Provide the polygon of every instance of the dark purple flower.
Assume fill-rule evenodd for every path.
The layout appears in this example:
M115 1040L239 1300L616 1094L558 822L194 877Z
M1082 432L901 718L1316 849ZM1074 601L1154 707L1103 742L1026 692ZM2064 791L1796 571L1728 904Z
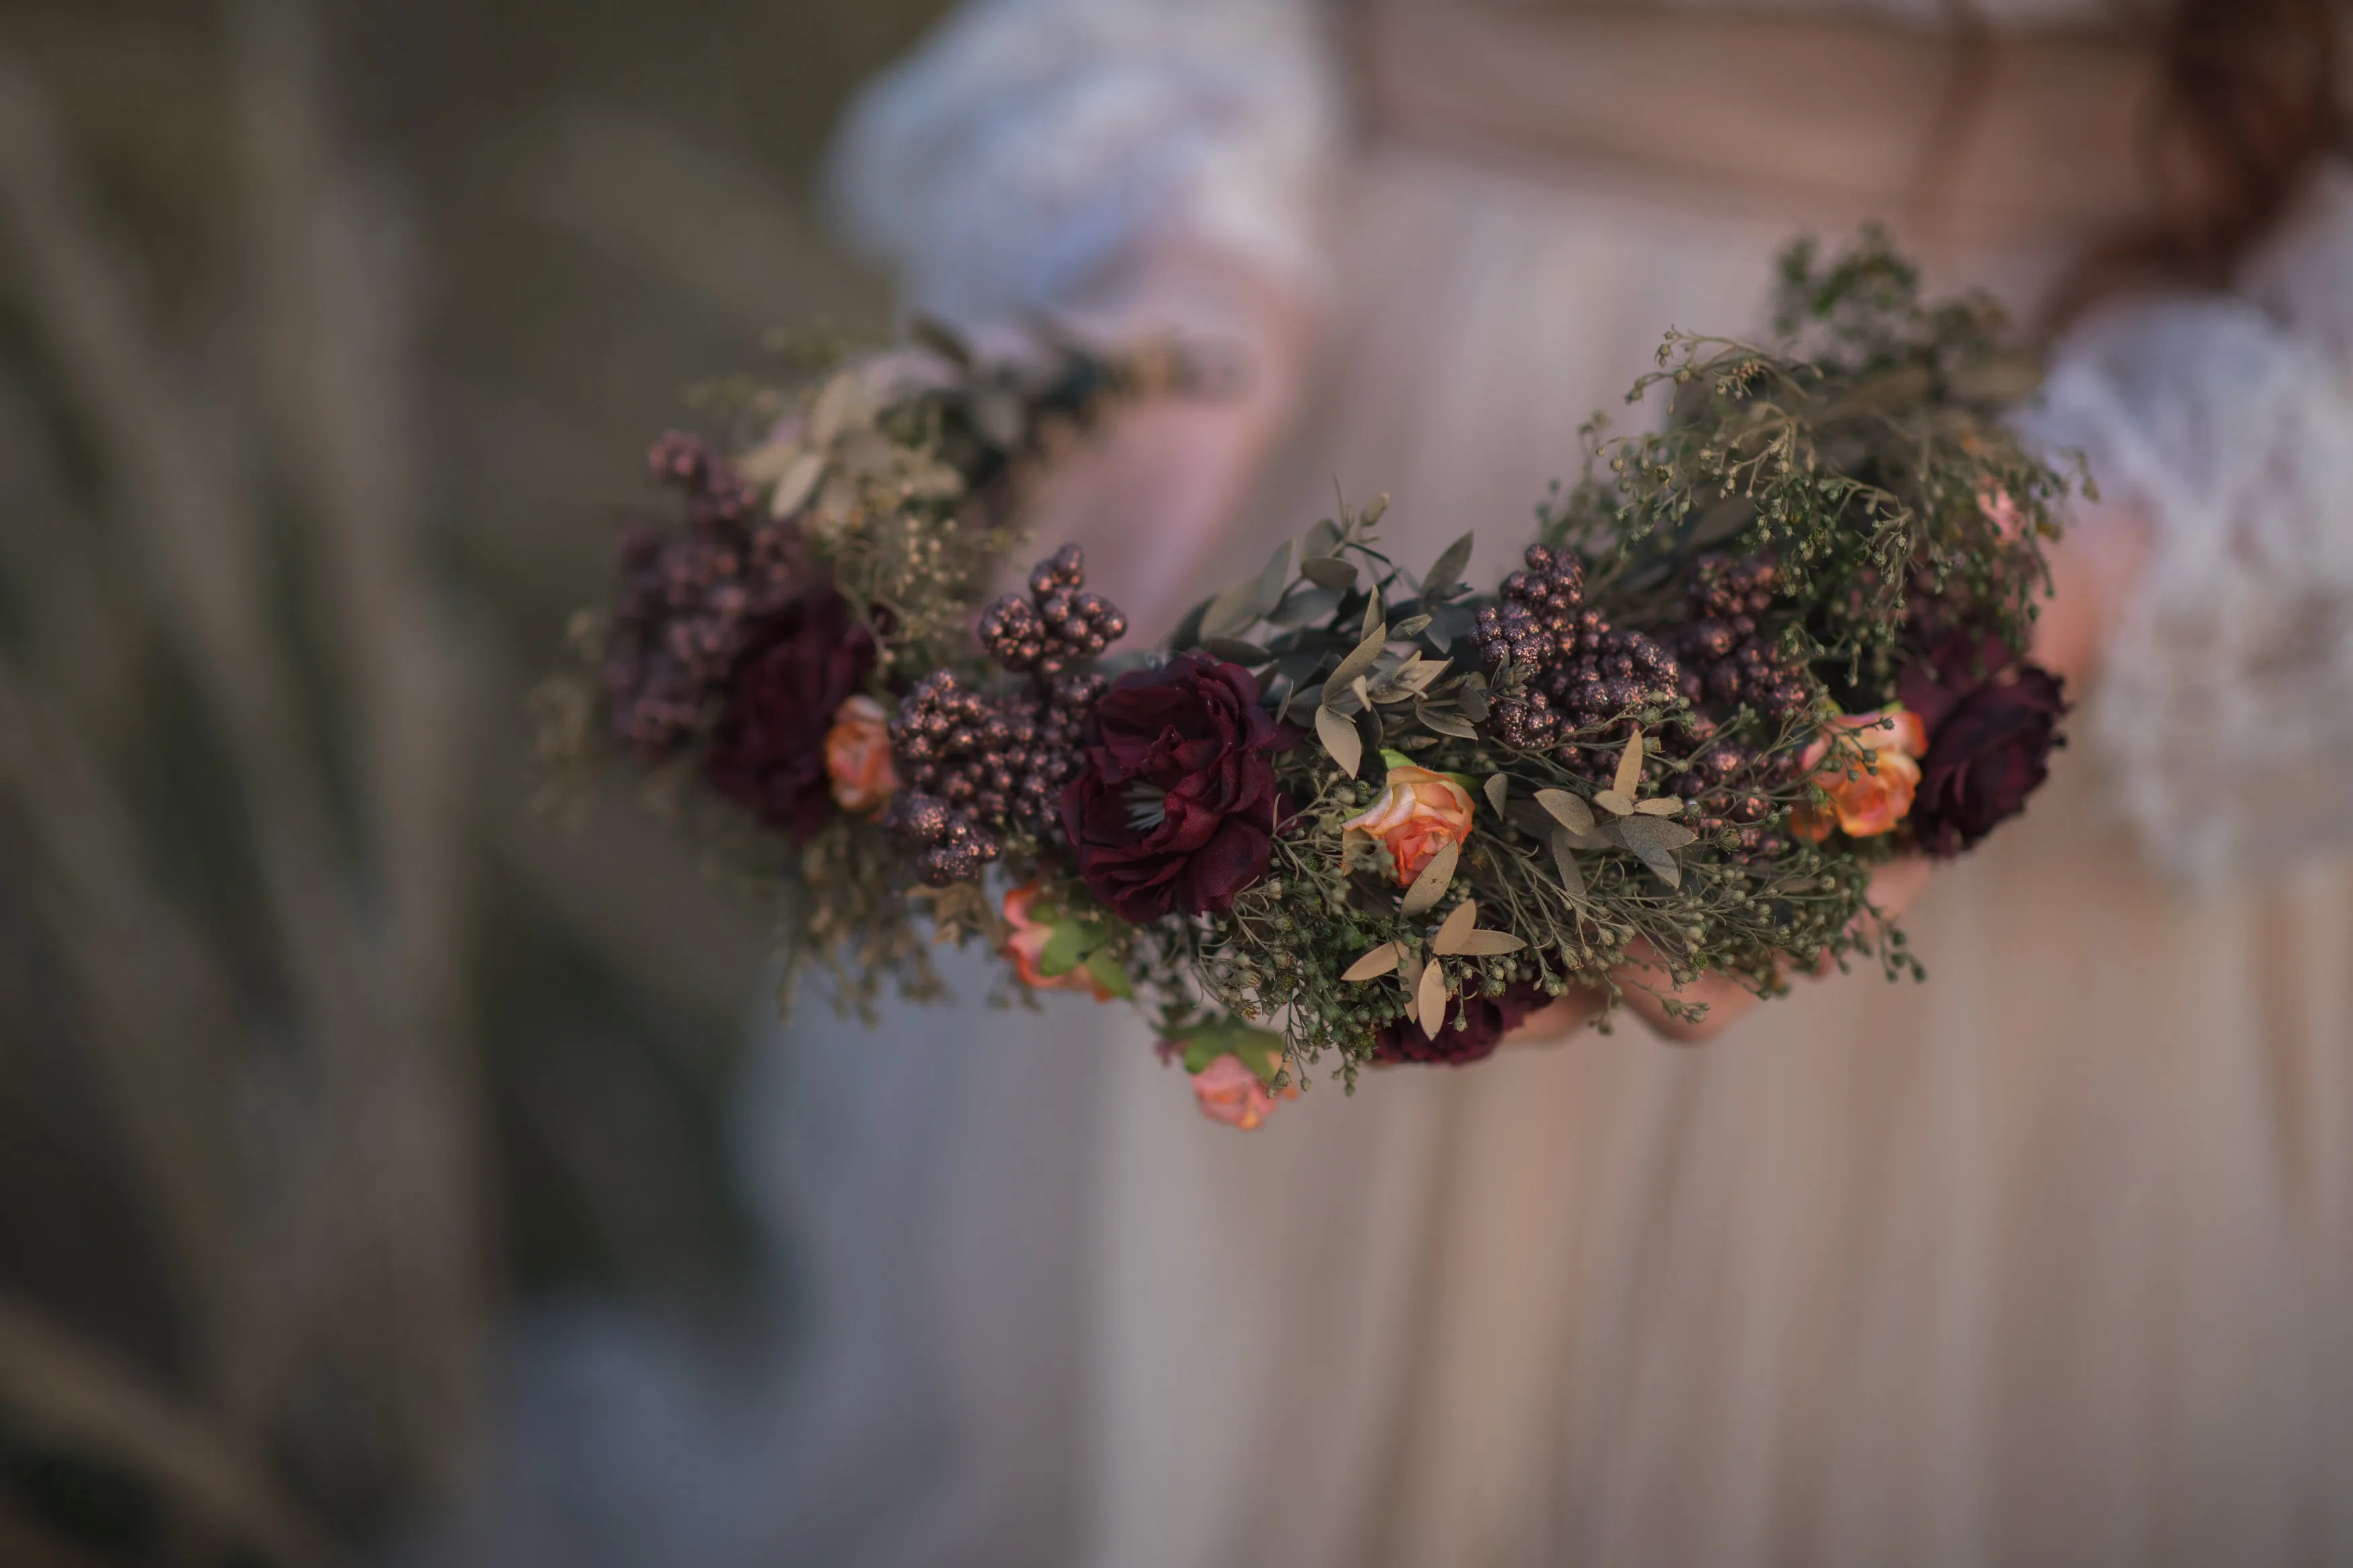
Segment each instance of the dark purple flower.
M2000 638L1956 632L1905 670L1899 681L1899 699L1924 721L1929 742L1909 818L1915 844L1927 854L1949 858L1979 843L1997 824L2023 811L2028 796L2046 780L2049 752L2060 742L2056 724L2066 710L2060 677L2015 655Z
M875 664L875 645L870 631L853 619L849 604L832 588L820 586L792 600L756 626L733 672L725 707L705 762L708 775L717 789L752 809L765 822L807 837L818 830L835 809L823 745L837 710L860 689Z
M1374 1061L1386 1063L1460 1066L1480 1060L1493 1054L1508 1033L1552 1000L1538 983L1524 981L1511 984L1499 996L1468 995L1450 1005L1448 1020L1434 1041L1423 1033L1419 1022L1409 1015L1376 1029Z
M1277 725L1261 706L1258 685L1247 670L1197 652L1178 657L1161 668L1122 676L1097 701L1085 730L1085 764L1061 797L1061 819L1083 879L1106 906L1129 921L1145 922L1177 910L1191 914L1224 910L1240 890L1264 875L1280 808L1275 775L1266 754L1294 743L1295 733Z

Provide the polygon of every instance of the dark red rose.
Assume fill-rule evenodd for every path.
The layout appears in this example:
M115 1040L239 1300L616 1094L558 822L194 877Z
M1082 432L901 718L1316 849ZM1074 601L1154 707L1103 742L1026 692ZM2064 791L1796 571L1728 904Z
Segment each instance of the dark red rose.
M1490 1057L1508 1032L1553 1000L1537 983L1524 981L1512 984L1499 996L1472 995L1450 1005L1449 1020L1434 1041L1424 1034L1418 1021L1408 1016L1377 1028L1374 1060L1384 1063L1461 1066Z
M2060 742L2056 724L2066 710L2060 677L2015 655L2000 638L1957 632L1905 671L1899 682L1899 699L1924 721L1929 742L1909 818L1915 844L1927 854L1948 858L1979 843L1997 824L2023 811L2028 796L2046 780L2050 751Z
M1142 923L1177 910L1193 913L1224 910L1240 890L1265 874L1279 809L1275 774L1266 754L1294 743L1296 733L1277 725L1261 706L1258 685L1247 670L1197 652L1178 657L1163 668L1123 675L1097 701L1085 729L1084 766L1061 796L1061 820L1084 880L1103 902L1124 919Z
M835 808L823 750L836 710L860 689L873 667L876 648L871 632L853 619L849 603L828 586L804 593L757 625L732 675L724 710L706 760L707 775L720 791L754 810L765 823L807 837L819 830Z

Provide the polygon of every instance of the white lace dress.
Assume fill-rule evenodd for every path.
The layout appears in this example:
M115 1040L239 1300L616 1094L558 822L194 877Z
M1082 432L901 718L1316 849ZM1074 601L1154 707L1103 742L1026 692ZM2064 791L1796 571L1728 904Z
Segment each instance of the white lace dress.
M746 1106L754 1181L789 1241L791 1355L738 1392L724 1423L626 1356L605 1363L643 1442L562 1549L575 1561L900 1564L2284 1564L2353 1560L2353 869L2337 855L2353 795L2353 189L2339 174L2228 297L2156 300L2091 323L2063 353L2042 418L2156 520L2153 562L2050 785L2023 818L1936 882L1911 921L1927 986L1859 974L1801 989L1704 1051L1671 1050L1632 1027L1460 1070L1376 1074L1351 1100L1321 1087L1249 1137L1202 1122L1121 1009L896 1014L880 1035L804 1019ZM1229 0L976 0L860 105L838 168L853 229L901 265L911 297L974 320L1058 297L1175 232L1322 292L1326 351L1304 427L1233 542L1234 561L1316 517L1335 475L1356 495L1385 489L1409 560L1475 524L1490 572L1576 454L1574 429L1642 368L1662 327L1746 324L1776 248L1799 226L1837 231L1873 205L1706 191L1644 172L1349 129L1359 82L1351 14ZM1990 282L2029 305L2070 248L2048 235L1927 248L1943 282ZM2094 0L2012 0L1978 10L2004 28L2097 19ZM1892 26L1944 25L1939 0L1857 5Z

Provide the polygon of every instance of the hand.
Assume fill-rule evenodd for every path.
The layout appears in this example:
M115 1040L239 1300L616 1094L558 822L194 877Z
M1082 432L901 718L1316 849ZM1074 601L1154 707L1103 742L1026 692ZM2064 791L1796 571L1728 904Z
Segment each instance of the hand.
M1678 990L1665 968L1640 943L1630 962L1613 972L1628 1009L1664 1038L1677 1044L1703 1044L1720 1036L1763 999L1725 975L1709 975ZM1579 988L1542 1008L1505 1037L1506 1046L1556 1044L1599 1017L1608 997L1599 988ZM1909 908L1927 884L1934 865L1923 858L1905 857L1879 867L1873 875L1869 899L1879 918L1893 921ZM1704 1004L1707 1011L1696 1023L1670 1016L1663 1005L1669 999L1682 1005ZM1809 977L1819 979L1835 972L1825 956Z

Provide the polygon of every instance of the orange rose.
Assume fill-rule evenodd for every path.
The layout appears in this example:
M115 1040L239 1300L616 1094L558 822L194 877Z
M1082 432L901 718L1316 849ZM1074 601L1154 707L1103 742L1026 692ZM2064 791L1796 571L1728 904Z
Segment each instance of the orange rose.
M1234 1054L1221 1055L1192 1077L1192 1083L1201 1112L1210 1120L1245 1131L1255 1130L1274 1109L1275 1100L1256 1074Z
M837 709L824 743L824 755L835 801L845 811L866 814L881 809L900 786L892 763L886 710L871 696L850 696Z
M1896 704L1878 712L1843 715L1833 721L1802 755L1803 766L1817 770L1811 781L1831 797L1831 814L1802 805L1792 814L1792 832L1816 843L1827 837L1833 825L1854 837L1880 836L1894 830L1910 811L1921 774L1918 760L1928 750L1925 728L1918 716ZM1873 753L1874 760L1867 767L1856 753L1856 747ZM1839 753L1832 766L1821 769L1835 746ZM1851 737L1851 744L1839 744L1841 734Z
M1031 911L1041 891L1034 882L1011 889L1006 894L1001 911L1013 931L1006 944L1005 954L1011 959L1023 984L1040 991L1060 989L1091 993L1098 1002L1109 1002L1114 996L1082 963L1060 975L1047 976L1039 969L1040 959L1055 930L1053 923L1034 919Z
M1400 764L1389 767L1382 792L1365 812L1343 824L1344 835L1358 835L1383 844L1391 854L1399 885L1409 885L1445 845L1462 843L1471 830L1474 808L1469 792L1445 775L1417 766Z

